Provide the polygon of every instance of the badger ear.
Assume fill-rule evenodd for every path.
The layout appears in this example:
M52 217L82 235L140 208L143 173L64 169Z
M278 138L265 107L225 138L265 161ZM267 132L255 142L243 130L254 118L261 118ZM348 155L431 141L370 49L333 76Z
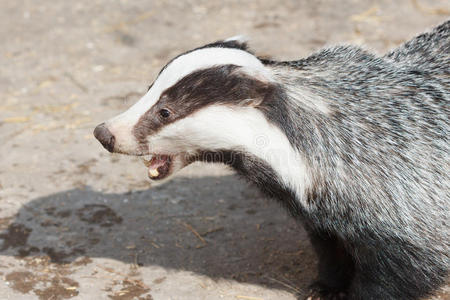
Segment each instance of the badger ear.
M242 44L247 44L249 40L249 38L247 36L243 35L235 35L237 36L233 36L224 40L224 42L231 42L231 41Z
M232 48L236 48L244 50L248 50L248 43L249 39L247 36L243 35L238 35L231 37L224 40L223 39L223 43L228 45Z
M223 40L219 40L215 42L208 44L205 45L196 49L196 50L200 49L213 47L224 48L233 48L243 50L249 52L250 52L248 48L247 43L248 39L243 35L237 35L239 36L234 36L230 38Z

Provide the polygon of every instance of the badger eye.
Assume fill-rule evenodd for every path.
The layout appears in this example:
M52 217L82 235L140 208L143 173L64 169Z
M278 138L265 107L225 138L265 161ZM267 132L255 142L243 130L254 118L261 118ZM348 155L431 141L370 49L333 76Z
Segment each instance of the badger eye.
M166 109L161 109L159 112L160 116L164 118L168 118L170 115L170 111Z

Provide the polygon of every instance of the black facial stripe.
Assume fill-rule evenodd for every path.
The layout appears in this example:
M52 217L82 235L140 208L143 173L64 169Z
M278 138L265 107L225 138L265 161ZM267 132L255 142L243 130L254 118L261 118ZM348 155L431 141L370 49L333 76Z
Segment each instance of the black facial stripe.
M272 95L275 88L272 84L258 80L240 71L240 67L233 65L223 65L196 71L184 77L171 87L165 90L156 104L141 117L134 128L134 134L136 138L141 144L145 144L146 137L159 131L163 126L185 117L207 106L215 104L240 106L251 105L258 101L262 101L268 95ZM162 108L167 108L171 111L171 115L167 118L158 118L159 112Z

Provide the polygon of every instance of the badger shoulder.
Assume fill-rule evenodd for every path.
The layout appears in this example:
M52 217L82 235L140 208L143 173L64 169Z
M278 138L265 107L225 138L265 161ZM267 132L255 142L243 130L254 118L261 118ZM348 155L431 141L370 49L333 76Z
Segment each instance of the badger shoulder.
M286 75L286 68L291 69L288 73L290 77L290 83L299 89L310 90L316 95L321 94L328 98L338 98L337 102L368 103L359 101L364 98L369 102L381 102L382 106L399 103L398 101L412 102L413 106L424 104L423 100L433 106L437 106L448 114L446 106L450 100L450 29L450 21L438 27L430 33L421 35L390 53L384 56L380 56L360 46L348 45L340 45L322 49L306 58L296 61L281 62L281 66L285 68L279 72ZM432 41L429 45L426 41Z

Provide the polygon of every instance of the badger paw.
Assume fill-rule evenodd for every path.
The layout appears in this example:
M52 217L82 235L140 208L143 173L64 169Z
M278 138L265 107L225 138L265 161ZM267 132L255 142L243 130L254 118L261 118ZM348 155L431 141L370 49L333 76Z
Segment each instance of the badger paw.
M307 296L302 298L302 299L307 300L346 300L347 298L347 294L345 291L339 290L332 288L326 286L321 283L316 283L310 286L310 291Z

